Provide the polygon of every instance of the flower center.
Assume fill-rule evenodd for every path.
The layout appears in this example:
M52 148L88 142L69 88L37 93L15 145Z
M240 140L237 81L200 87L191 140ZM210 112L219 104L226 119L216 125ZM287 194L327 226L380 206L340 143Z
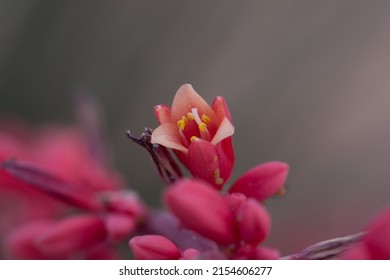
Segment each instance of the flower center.
M177 123L179 130L180 135L184 144L188 147L190 142L194 141L195 139L199 137L204 140L211 141L211 135L207 126L208 123L210 123L211 119L210 117L204 114L200 116L197 108L192 108L190 112L183 116Z

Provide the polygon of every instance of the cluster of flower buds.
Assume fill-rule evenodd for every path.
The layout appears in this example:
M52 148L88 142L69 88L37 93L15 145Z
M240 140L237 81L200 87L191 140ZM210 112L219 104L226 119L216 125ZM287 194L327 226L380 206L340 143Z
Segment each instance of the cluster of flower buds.
M286 163L275 161L267 162L254 167L233 182L229 183L235 161L232 139L234 128L228 107L223 97L216 97L210 107L194 90L191 85L183 85L176 93L172 106L161 105L155 106L155 113L160 124L155 130L147 128L139 139L128 133L129 138L147 150L151 156L158 173L167 185L162 192L162 200L166 210L155 210L146 206L135 193L125 189L123 180L109 165L96 106L87 100L80 103L79 114L83 129L75 128L49 128L39 132L31 132L23 126L13 124L0 130L0 200L2 211L0 219L1 258L24 259L111 259L127 257L119 254L118 246L130 246L135 259L238 259L390 259L390 209L383 211L367 228L365 232L320 242L292 255L281 257L278 250L263 245L271 230L271 218L263 202L272 196L284 194L289 167ZM184 178L179 166L179 162L191 172L192 178Z
M268 162L254 167L233 183L227 192L221 190L231 175L234 164L234 152L232 144L232 137L234 129L229 111L225 101L222 97L216 97L210 107L195 91L191 85L183 85L176 94L172 107L161 105L155 106L155 112L160 125L153 132L151 136L151 143L160 145L173 150L181 162L192 174L193 178L179 178L167 187L163 193L163 203L184 228L192 232L194 237L194 244L187 242L184 246L166 236L151 234L133 237L129 243L136 258L145 259L274 259L279 257L278 250L260 245L270 233L271 221L270 217L262 202L267 198L284 192L284 184L286 180L289 168L287 164L280 162ZM208 240L214 246L198 246L199 236Z
M12 125L12 130L3 129L0 135L0 159L2 163L0 170L0 187L2 210L0 224L0 236L3 242L0 255L4 258L19 259L104 259L121 258L116 248L121 241L127 241L140 223L146 218L147 209L135 193L125 189L122 178L102 161L101 152L90 148L99 146L92 142L98 140L97 135L86 136L80 128L54 127L46 128L36 133L29 133L25 127L18 129L16 125ZM88 129L89 133L94 133L94 129Z

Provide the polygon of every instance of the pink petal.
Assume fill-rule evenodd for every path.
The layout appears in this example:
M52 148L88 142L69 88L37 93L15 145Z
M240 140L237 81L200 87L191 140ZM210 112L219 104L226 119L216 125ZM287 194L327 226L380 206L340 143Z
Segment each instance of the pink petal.
M271 196L276 194L283 186L286 180L289 168L287 164L280 162L274 161L276 162L268 162L257 166L248 171L235 182L233 184L229 190L229 193L239 192L249 197L252 197L262 201Z
M230 112L226 103L226 102L222 96L217 96L214 100L212 104L212 108L216 115L218 120L218 122L222 122L222 121L226 116L232 123Z
M133 218L127 215L123 214L110 214L105 217L105 224L108 234L108 235L111 240L118 241L122 240L131 234L134 230L136 226L135 222Z
M154 111L157 118L160 124L166 123L170 122L171 110L171 109L169 106L165 105L158 105L154 107Z
M129 216L135 220L140 220L144 219L147 214L148 210L146 205L141 201L137 194L130 191L124 191L120 192L109 192L101 194L101 199L104 203L105 209L111 212L122 214Z
M340 257L340 259L345 260L368 260L371 258L369 253L364 243L358 243L358 244L349 249L343 253Z
M181 257L182 260L191 260L196 259L196 257L201 253L196 249L190 248L185 250L184 250Z
M145 235L143 236L137 236L133 238L129 241L129 245L132 250L134 254L136 259L141 260L176 260L180 258L180 251L173 242L162 236L158 235Z
M166 123L162 124L153 131L151 139L151 143L155 144L159 144L165 147L181 151L186 153L188 149L182 144L178 130L178 128L176 124L170 123Z
M48 259L48 255L46 255L42 252L36 247L34 241L36 236L40 234L52 225L53 221L41 220L36 221L25 224L10 231L5 241L4 246L11 259Z
M190 145L187 156L187 167L191 173L194 177L202 179L208 182L219 189L221 188L224 182L221 176L220 163L220 159L218 154L214 146L210 142L197 138Z
M227 117L225 117L220 124L220 125L212 140L211 141L212 144L215 145L225 139L232 136L234 133L234 127Z
M182 179L173 184L164 194L164 202L170 210L182 223L186 227L214 241L219 244L230 244L235 242L235 231L233 218L226 202L215 189L203 181L197 180L188 180Z
M42 251L49 255L53 254L65 256L76 251L86 249L99 244L106 240L107 234L103 221L98 217L91 215L80 215L67 218L58 222L49 228L48 228L36 237L35 243L40 249Z
M237 251L234 256L233 259L238 260L275 260L279 258L280 258L280 252L276 249L274 248L261 246L257 247L250 245L244 245L246 246L241 246Z
M204 114L208 116L211 120L216 119L215 114L212 109L208 104L193 88L190 84L185 84L180 87L175 96L173 101L171 115L171 121L175 123L189 112L190 112L192 108L198 108L200 114Z
M221 178L222 176L225 182L230 178L234 165L235 160L234 151L232 143L232 137L229 137L216 144L215 147L220 158L221 166L220 165L221 173Z

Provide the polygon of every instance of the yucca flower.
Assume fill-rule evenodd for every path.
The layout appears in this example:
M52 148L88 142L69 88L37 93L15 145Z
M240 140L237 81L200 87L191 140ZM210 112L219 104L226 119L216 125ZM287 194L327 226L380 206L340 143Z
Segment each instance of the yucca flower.
M220 189L230 177L234 163L234 152L232 144L232 137L234 129L229 111L226 103L223 97L216 97L211 106L201 97L197 93L190 84L185 84L180 87L175 96L171 107L164 105L159 105L155 106L154 110L160 125L152 132L151 142L174 150L180 161L187 167L194 177L204 179L214 186Z

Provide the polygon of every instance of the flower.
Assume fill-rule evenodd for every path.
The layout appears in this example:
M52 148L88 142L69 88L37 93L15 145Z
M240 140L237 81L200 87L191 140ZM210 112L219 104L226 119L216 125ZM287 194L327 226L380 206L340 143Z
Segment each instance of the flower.
M220 189L226 181L230 178L234 162L234 153L232 145L232 136L234 132L229 110L223 97L216 97L210 107L204 99L198 95L191 85L185 84L180 87L175 96L171 108L165 105L159 105L155 106L155 113L160 125L152 132L151 142L174 150L180 161L187 167L194 177L201 178L207 181L214 186Z
M388 208L384 210L375 217L366 229L367 233L364 237L361 242L345 252L341 257L341 259L358 259L385 260L390 260L390 206Z
M71 259L75 258L100 259L119 258L115 244L127 240L145 218L147 209L135 193L124 189L124 185L120 175L91 151L92 144L79 127L50 126L33 132L23 126L22 133L14 133L15 129L3 129L0 133L0 200L2 207L0 214L0 239L4 240L0 255L15 259Z

